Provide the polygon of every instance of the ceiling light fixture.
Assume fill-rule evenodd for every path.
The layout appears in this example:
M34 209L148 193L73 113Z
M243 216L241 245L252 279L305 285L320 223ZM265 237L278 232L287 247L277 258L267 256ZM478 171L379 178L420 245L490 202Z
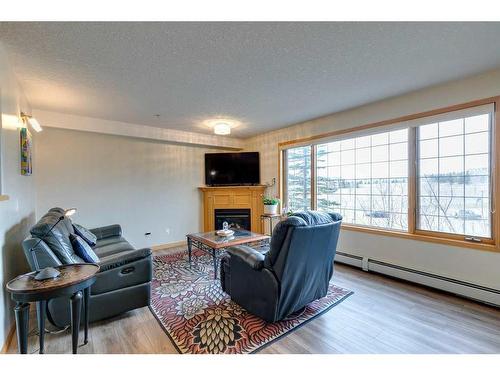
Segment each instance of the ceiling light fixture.
M30 115L28 115L23 112L22 111L20 115L24 123L29 123L29 124L36 132L40 132L43 130L40 124L39 123L35 118Z
M214 125L214 133L217 135L229 135L231 132L231 126L228 124L223 122L219 122Z

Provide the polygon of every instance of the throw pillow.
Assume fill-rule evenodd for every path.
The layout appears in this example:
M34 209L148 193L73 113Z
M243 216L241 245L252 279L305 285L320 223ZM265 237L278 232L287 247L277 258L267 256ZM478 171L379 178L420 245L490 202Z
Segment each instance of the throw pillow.
M75 233L88 243L92 247L96 245L97 238L96 235L86 228L78 224L74 223L73 222L73 226Z
M96 263L99 261L99 257L95 253L86 241L85 241L79 236L75 234L70 234L70 240L74 250L75 254L84 260L84 262L91 263Z

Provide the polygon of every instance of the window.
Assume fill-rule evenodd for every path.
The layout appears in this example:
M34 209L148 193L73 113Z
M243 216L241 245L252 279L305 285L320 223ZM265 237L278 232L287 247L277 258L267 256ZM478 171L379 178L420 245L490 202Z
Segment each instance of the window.
M346 223L372 226L402 230L407 229L408 225L408 146L408 129L403 129L371 135L353 138L317 145L316 162L317 209L340 211Z
M290 146L290 142L282 147L283 162L282 189L285 207L293 211L308 209L340 212L346 229L357 230L383 229L382 233L408 236L440 242L453 241L464 246L484 248L488 246L500 250L495 238L495 225L500 217L496 214L493 187L500 193L499 179L492 160L500 159L500 151L496 149L494 138L496 106L500 102L496 98L454 107L454 111L439 110L426 117L408 116L409 120L389 122L384 122L384 129L376 130L377 125L362 126L364 130L354 129L352 136L342 131L308 141L299 141L301 146Z
M291 211L306 210L311 209L311 146L306 146L304 147L298 147L287 150L285 159L286 163L285 167L286 173L286 181L285 181L287 195L286 204L286 208Z
M479 237L491 238L490 162L491 158L490 145L490 117L488 113L476 116L461 118L419 126L417 134L418 138L418 202L417 229Z

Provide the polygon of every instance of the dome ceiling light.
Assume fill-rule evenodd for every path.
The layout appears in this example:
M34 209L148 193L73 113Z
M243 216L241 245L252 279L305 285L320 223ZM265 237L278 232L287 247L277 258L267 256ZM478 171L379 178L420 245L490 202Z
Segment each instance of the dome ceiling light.
M217 135L229 135L231 132L231 126L227 123L223 122L219 122L214 125L214 133Z

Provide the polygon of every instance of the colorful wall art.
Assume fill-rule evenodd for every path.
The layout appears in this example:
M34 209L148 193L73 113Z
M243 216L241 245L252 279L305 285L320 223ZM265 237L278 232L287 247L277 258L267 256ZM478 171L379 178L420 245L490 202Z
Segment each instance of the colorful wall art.
M21 128L20 131L21 160L21 175L28 176L32 174L32 138L31 134L27 128Z

